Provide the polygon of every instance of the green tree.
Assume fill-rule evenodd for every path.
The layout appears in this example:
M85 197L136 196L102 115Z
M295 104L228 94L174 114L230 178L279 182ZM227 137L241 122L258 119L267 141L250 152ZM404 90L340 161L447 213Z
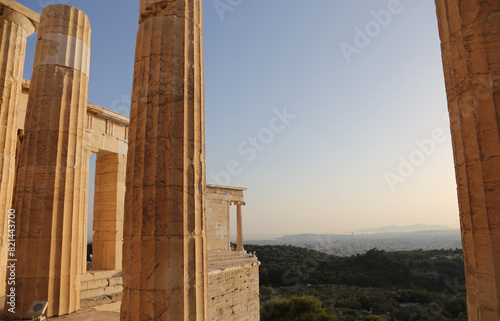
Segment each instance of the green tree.
M320 300L312 296L305 296L299 297L295 296L288 299L276 298L265 302L261 307L261 320L266 321L334 321L335 317L327 315Z
M264 301L266 301L272 299L274 293L274 289L271 287L264 286L260 287L260 294L261 302Z

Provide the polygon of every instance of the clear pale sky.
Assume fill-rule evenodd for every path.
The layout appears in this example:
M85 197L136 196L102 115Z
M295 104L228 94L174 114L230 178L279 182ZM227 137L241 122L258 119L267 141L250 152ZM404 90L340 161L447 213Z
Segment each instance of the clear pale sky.
M246 235L349 232L356 229L388 225L435 224L458 227L459 222L449 123L445 117L447 108L434 1L388 0L356 1L324 0L303 1L293 0L213 0L204 2L205 85L207 172L207 183L247 187L244 226ZM139 0L20 0L23 4L38 12L47 4L62 3L77 6L89 15L93 32L89 102L129 115ZM30 79L36 38L29 37L25 77Z

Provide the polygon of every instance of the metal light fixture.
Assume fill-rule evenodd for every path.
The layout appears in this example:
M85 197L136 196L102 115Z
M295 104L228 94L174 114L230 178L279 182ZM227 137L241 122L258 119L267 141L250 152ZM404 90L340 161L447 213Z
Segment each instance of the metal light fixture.
M34 301L31 306L29 310L29 314L34 317L31 319L34 321L40 321L49 320L43 315L46 311L48 306L48 302L46 301Z

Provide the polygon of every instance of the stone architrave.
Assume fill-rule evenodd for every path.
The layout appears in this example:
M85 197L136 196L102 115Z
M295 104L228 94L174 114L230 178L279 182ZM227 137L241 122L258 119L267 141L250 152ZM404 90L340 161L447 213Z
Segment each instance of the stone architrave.
M58 4L44 8L41 16L25 125L25 134L18 172L14 209L18 212L17 225L18 233L16 241L16 311L6 315L16 318L31 318L27 311L35 300L48 301L47 317L58 316L77 311L80 306L80 275L82 271L84 229L82 224L84 212L86 180L82 178L87 166L84 140L86 128L90 53L90 27L88 18L85 13L71 6Z
M449 107L458 193L463 247L464 251L468 309L468 321L500 321L500 126L500 0L461 1L457 0L436 0L439 28L442 45L442 54Z
M202 11L201 0L142 0L140 4L140 16L136 52L127 166L123 262L124 294L121 309L121 320L134 321L140 320L201 321L208 320L207 295L208 291L205 203L204 97L203 70Z
M35 24L26 16L12 9L0 5L0 130L0 281L0 314L3 311L6 287L5 276L8 254L7 248L8 238L8 211L12 209L13 190L15 179L15 169L18 139L17 134L18 119L16 108L20 101L27 37L35 31Z

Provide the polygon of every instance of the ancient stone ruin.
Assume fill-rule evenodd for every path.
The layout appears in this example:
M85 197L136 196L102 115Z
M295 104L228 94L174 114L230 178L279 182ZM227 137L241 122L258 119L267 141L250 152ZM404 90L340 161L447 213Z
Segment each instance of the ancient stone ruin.
M41 16L12 0L0 0L0 274L0 304L3 315L18 319L31 318L30 307L36 301L48 301L47 316L57 316L75 312L83 305L90 306L123 298L121 320L259 320L258 259L243 249L242 224L243 188L205 185L204 114L202 8L201 0L141 0L131 115L130 119L117 113L88 103L88 82L91 40L90 22L84 12L67 5L53 5L45 8ZM467 287L469 320L500 321L500 2L496 0L436 0L450 115L458 190ZM96 172L93 270L86 271L87 197L89 158L94 152L97 156ZM22 79L27 37L38 30L38 40L31 82ZM229 207L237 206L238 238L236 249L231 248L229 236Z
M259 320L258 259L243 249L242 222L243 188L205 185L203 79L201 36L201 2L184 8L186 15L144 0L141 7L143 13L138 36L138 62L134 84L134 100L130 119L113 111L88 103L88 87L91 38L90 23L85 13L68 5L53 5L45 8L41 16L15 2L1 0L2 34L1 88L2 92L1 117L8 125L2 129L2 180L1 191L2 211L1 276L5 276L10 264L15 262L15 309L11 308L10 284L1 281L2 314L16 319L31 318L29 310L34 301L48 301L47 316L57 316L75 312L82 306L93 306L123 299L122 320L156 319L187 320ZM94 214L93 268L87 272L86 252L89 157L97 153ZM36 31L38 36L32 81L22 79L27 36ZM229 218L231 205L237 208L238 246L232 250L230 243ZM10 208L15 222L16 256L8 256ZM164 36L174 42L178 52L157 52L158 48ZM179 74L148 64L165 64L178 66ZM162 35L163 30L170 30L170 35ZM146 129L152 136L142 134Z

